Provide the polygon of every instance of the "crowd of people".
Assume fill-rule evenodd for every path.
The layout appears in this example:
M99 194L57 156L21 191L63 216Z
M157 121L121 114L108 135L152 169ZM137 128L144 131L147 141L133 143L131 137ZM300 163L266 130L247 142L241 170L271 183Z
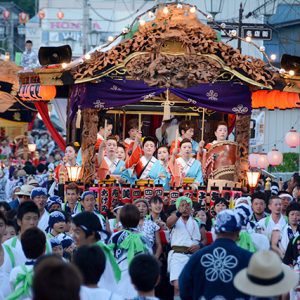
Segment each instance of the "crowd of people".
M79 145L70 144L66 148L64 155L47 143L38 147L45 152L46 160L41 157L39 161L24 161L19 157L14 157L14 164L10 159L14 152L8 154L0 171L0 299L116 299L255 299L281 296L285 299L297 299L299 277L296 272L300 264L300 177L297 172L285 185L273 183L270 189L264 190L264 184L260 184L252 194L245 190L246 194L231 202L219 195L209 205L209 195L205 204L196 202L194 196L180 195L172 202L162 196L155 195L122 201L122 196L105 210L101 210L101 203L94 191L71 182L65 184L63 196L59 188L61 176L67 177L66 166L73 166L82 164L82 157ZM96 171L94 182L113 177L118 184L134 184L139 180L152 180L154 184L163 185L165 192L176 186L181 186L185 178L190 178L191 191L195 191L204 183L206 174L201 165L202 159L210 145L226 140L228 133L226 123L220 122L215 129L216 140L205 146L204 140L198 143L193 140L193 124L188 121L180 122L175 138L170 144L157 147L156 139L149 137L142 138L137 122L132 121L129 127L129 137L122 143L112 134L112 123L104 119L99 131L96 147ZM1 148L9 152L8 145L4 143Z

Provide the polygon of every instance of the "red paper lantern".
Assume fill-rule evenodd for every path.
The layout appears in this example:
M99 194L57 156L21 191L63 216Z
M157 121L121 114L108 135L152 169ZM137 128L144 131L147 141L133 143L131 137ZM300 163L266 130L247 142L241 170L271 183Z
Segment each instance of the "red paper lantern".
M292 128L286 135L285 137L285 141L287 145L291 148L295 148L300 145L300 133L296 131L296 130Z
M259 156L259 154L257 153L251 153L248 157L248 159L250 167L254 168L258 167L258 161L257 163Z
M4 19L4 20L8 20L10 17L10 11L6 10L4 10L2 14L2 15Z
M268 151L267 157L268 161L271 166L276 166L281 164L283 160L283 156L282 153L275 148L273 149L269 152Z
M57 18L61 20L62 19L64 18L64 13L62 11L58 11L57 14Z
M56 94L56 87L54 86L46 86L38 84L23 84L25 85L21 85L19 91L18 95L21 100L26 101L49 101L55 98Z
M41 20L45 18L45 14L44 10L40 10L38 13L39 20L40 18Z
M257 161L257 167L261 169L267 169L269 165L269 160L268 162L267 155L265 154L260 154Z
M26 12L23 12L19 13L19 22L20 24L24 24L28 21L29 17L28 14L24 13Z

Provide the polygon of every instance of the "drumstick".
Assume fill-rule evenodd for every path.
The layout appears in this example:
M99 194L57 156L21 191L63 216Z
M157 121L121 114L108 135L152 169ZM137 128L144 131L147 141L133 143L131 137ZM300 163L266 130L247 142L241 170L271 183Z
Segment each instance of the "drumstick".
M179 149L178 148L178 139L179 131L177 127L176 131L175 142L175 150Z
M139 132L141 132L142 125L141 118L141 114L139 114L138 121L139 126L138 124L139 128L138 126L139 129Z
M106 130L107 124L107 119L105 119L104 128L104 140L106 140L107 134Z
M201 136L201 140L205 139L204 138L204 128L205 114L206 109L204 108L203 107L202 114L202 125Z

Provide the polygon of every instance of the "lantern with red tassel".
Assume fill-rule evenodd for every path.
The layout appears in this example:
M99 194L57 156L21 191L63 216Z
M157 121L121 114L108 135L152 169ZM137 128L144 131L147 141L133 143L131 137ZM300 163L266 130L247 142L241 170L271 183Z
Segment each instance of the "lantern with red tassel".
M29 17L28 14L24 13L26 12L23 12L19 13L19 22L20 24L24 24L28 21Z

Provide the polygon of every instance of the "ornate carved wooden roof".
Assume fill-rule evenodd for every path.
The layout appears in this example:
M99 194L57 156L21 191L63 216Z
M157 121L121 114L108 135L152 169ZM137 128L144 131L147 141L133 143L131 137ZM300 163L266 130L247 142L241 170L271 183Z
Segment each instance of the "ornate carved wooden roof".
M185 7L179 8L175 5L170 5L168 15L164 14L162 9L158 10L155 19L139 26L138 30L131 40L125 40L107 52L94 51L91 55L91 59L71 70L74 79L78 82L99 77L118 66L126 71L131 78L144 80L150 85L166 85L168 80L172 86L185 87L200 83L231 79L235 76L251 84L267 87L273 87L276 74L262 60L242 54L237 49L217 40L217 34L213 29L199 21L196 14L192 13L187 14Z
M179 8L175 5L169 5L169 14L164 14L162 9L157 9L155 19L139 26L138 31L129 39L124 39L117 45L105 52L97 50L91 53L90 59L83 59L81 63L63 70L60 65L45 68L35 69L32 73L20 73L20 79L24 84L31 77L37 76L42 84L52 84L61 85L71 80L77 83L92 81L105 76L123 76L134 79L143 80L150 85L166 86L166 84L177 87L185 87L201 83L220 81L239 80L245 82L253 87L259 87L270 88L274 87L276 81L280 76L273 68L260 59L241 54L240 51L227 44L217 40L217 33L210 27L200 22L195 13L189 13L189 4Z

